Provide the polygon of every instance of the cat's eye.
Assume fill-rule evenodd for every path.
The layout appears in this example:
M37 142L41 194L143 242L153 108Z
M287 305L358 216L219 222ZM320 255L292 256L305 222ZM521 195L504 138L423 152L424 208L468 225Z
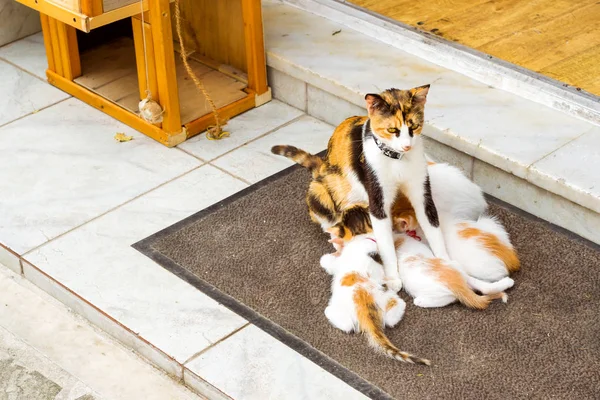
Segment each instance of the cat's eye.
M389 128L386 130L390 133L395 134L399 132L397 128L391 127L393 128Z

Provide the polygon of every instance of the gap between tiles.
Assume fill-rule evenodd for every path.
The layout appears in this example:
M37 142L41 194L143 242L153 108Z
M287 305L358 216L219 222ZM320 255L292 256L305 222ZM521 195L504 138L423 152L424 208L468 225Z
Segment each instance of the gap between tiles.
M291 120L271 129L264 133L247 141L232 149L223 153L216 157L214 157L205 162L209 163L213 166L227 173L232 176L249 184L251 184L243 179L232 174L212 164L214 161L246 145L264 137L291 124L296 122L303 117L304 117L308 114L303 113L296 117ZM185 153L194 157L202 161L203 159L182 148L176 147ZM225 138L221 140L228 140Z
M28 74L45 83L49 84L47 80L42 78L30 71L16 64L1 56L0 55L0 60L5 62L10 65ZM70 99L71 95L69 95Z
M243 178L239 177L223 168L211 163L207 164L230 176L236 179L241 181L251 187L252 183Z
M24 273L23 277L36 286L66 306L74 313L86 319L94 326L113 337L119 342L139 355L147 360L150 365L154 365L160 367L163 371L177 380L182 380L182 375L174 371L179 371L182 365L173 358L151 343L137 333L133 331L109 315L63 284L47 274L42 270L29 262L25 261L23 264ZM164 361L159 361L148 352L149 349L156 355L162 358ZM134 343L135 340L147 349L144 349ZM107 329L108 325L104 322L109 322L111 329ZM35 277L36 273L43 281ZM123 334L131 337L125 338ZM167 361L170 365L163 363Z
M528 173L533 165L547 158L553 154L559 151L563 148L580 138L585 135L592 132L595 128L591 128L578 136L572 139L560 146L556 149L550 152L537 160L536 160L529 165L527 167L527 171Z
M52 107L71 99L72 98L69 94L69 96L56 102L46 106L40 108L34 111L22 116L9 121L3 124L0 124L0 129L13 123L24 119L41 111Z
M33 248L19 256L20 260L23 260L23 257L56 240L80 228L85 225L90 223L122 207L135 200L152 192L157 189L178 179L208 164L205 162L169 180L164 182L159 185L140 194L100 214L85 222L74 227L51 239L47 241L40 245ZM22 266L21 268L22 272L23 270Z
M250 321L225 336L196 353L191 356L183 362L182 361L182 365L185 367L188 363L192 361L210 349L223 342L239 332L250 325L251 325Z

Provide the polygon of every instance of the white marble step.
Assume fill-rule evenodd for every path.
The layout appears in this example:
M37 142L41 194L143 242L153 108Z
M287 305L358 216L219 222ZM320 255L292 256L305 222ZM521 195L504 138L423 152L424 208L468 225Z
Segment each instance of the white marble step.
M407 88L428 83L432 85L429 93L425 129L430 153L439 159L457 164L490 194L598 243L600 239L600 188L596 172L600 163L600 128L594 124L505 91L494 88L454 71L436 65L333 21L280 1L263 0L263 14L270 83L275 97L331 124L337 124L347 116L363 114L364 94L392 87Z

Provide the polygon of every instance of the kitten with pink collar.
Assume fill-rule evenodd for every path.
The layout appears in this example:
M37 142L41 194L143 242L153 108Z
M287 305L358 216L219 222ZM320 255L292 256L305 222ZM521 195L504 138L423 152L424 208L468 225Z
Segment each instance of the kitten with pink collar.
M361 332L366 335L372 347L389 357L404 362L430 365L430 361L400 350L385 336L384 327L394 327L403 317L406 304L394 291L388 289L384 284L384 270L373 234L363 234L354 237L347 241L340 238L333 239L339 247L335 254L327 254L321 257L321 265L333 278L331 289L332 295L325 311L325 315L333 326L345 332Z

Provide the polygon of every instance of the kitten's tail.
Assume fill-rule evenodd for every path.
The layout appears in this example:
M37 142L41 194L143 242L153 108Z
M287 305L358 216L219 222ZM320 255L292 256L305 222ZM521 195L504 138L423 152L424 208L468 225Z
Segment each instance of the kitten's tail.
M481 310L486 309L492 300L499 299L506 303L508 299L508 297L505 292L501 292L479 295L473 291L462 274L454 268L449 266L439 275L449 289L461 303L468 307Z
M429 360L421 358L400 350L388 339L384 332L384 325L382 317L382 311L377 305L371 293L361 287L357 287L354 294L354 298L360 330L367 335L370 345L379 350L389 357L403 362L428 365L432 365Z
M318 156L309 153L296 147L289 145L276 145L271 148L271 152L274 154L284 156L290 159L308 169L313 173L319 169L323 164L323 160Z

